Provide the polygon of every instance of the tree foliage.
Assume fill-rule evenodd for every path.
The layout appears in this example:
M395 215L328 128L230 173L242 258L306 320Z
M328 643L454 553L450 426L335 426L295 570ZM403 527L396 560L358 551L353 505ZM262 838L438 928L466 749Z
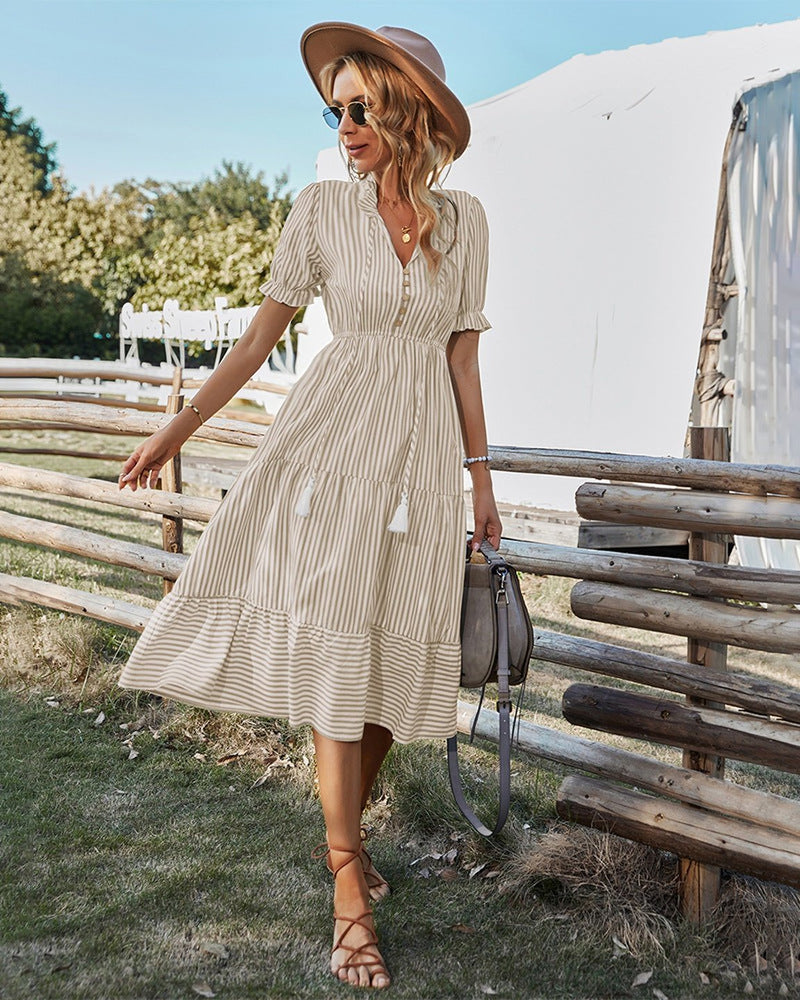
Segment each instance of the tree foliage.
M8 136L19 136L36 172L37 178L37 189L44 194L49 190L50 179L57 167L55 156L55 143L45 144L41 130L32 118L22 119L21 107L12 108L6 94L0 89L0 134Z
M53 144L46 145L33 119L22 120L20 109L11 109L6 95L0 92L0 354L39 354L51 356L115 356L119 310L125 301L160 309L167 298L177 299L182 308L212 308L216 296L225 295L231 306L253 304L269 268L283 222L292 203L285 176L276 177L272 185L244 164L225 162L212 175L192 184L127 181L99 193L75 194L56 170Z

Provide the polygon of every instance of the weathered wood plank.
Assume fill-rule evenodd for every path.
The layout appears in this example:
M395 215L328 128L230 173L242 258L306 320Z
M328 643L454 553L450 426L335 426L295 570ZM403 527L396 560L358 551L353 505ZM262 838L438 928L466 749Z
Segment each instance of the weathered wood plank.
M519 721L519 746L527 752L548 761L653 791L671 798L793 834L800 832L800 802L741 786L681 767L675 767L646 756L525 721ZM498 715L494 710L482 709L475 729L478 736L498 742ZM469 733L476 705L458 701L458 730L463 733Z
M20 427L85 430L106 434L135 435L154 433L172 419L164 414L145 414L128 408L108 409L101 413L90 403L62 403L46 400L29 400L0 400L0 427ZM256 448L263 438L264 430L236 421L213 417L196 430L192 435L195 439L208 440Z
M641 486L626 486L615 484L585 483L576 491L576 506L579 514L584 517L637 525L644 525L692 531L777 538L800 538L800 500L784 496L754 496L741 493L713 493L705 491L660 489Z
M577 478L606 479L611 481L649 483L740 492L800 495L800 468L775 465L751 465L729 462L721 463L699 459L659 457L573 450L543 449L490 445L489 450L493 468L501 471L568 476Z
M86 616L141 632L152 613L149 609L108 597L29 578L13 576L0 572L0 602L14 605L29 603Z
M721 874L718 866L704 864L692 858L681 858L679 864L680 895L682 912L691 921L697 924L704 923L710 916L719 897ZM690 430L690 455L695 458L726 462L730 460L729 434L726 428L710 426L692 426ZM727 564L730 541L726 534L708 530L712 525L706 524L704 534L694 527L689 539L689 557L709 563ZM727 665L727 642L689 636L687 643L687 661L700 667L701 672L709 669L724 672ZM684 748L682 762L684 766L720 779L724 777L725 763L724 756L703 754L692 748ZM689 694L687 701L691 704L723 709L725 703L715 700L709 701ZM795 504L799 501L781 497L766 498ZM711 359L706 351L706 361Z
M766 651L791 653L800 651L800 612L788 609L775 610L758 607L728 604L700 598L610 584L584 581L574 585L571 595L571 606L574 614L587 620L600 621L665 633L706 639Z
M536 629L532 659L564 665L622 679L672 692L736 706L757 714L772 716L800 724L800 688L722 669L699 668L694 664L681 660L584 638Z
M677 747L693 749L705 753L718 753L724 756L800 774L800 727L791 723L771 720L747 714L689 705L670 699L662 699L627 691L585 684L574 684L565 691L562 700L563 715L571 724Z
M556 805L558 815L562 818L612 832L620 836L705 863L733 869L800 888L800 839L783 831L776 831L739 819L730 818L690 806L638 793L589 778L570 776L561 784Z
M712 596L740 600L787 604L800 604L800 571L769 569L740 566L719 565L707 562L650 555L591 550L546 544L539 541L502 538L501 551L519 571L620 584L633 587L672 590L696 596Z
M136 543L121 541L99 533L14 514L0 510L0 536L29 544L56 549L115 565L133 569L174 580L179 576L188 557L182 553L165 551Z
M160 515L180 516L185 519L203 522L208 522L220 505L217 499L190 497L159 490L138 490L134 493L129 489L120 490L117 484L101 480L0 462L0 485L23 490L31 490L55 495L95 501L124 508L148 511Z
M0 358L0 378L92 378L110 380L130 381L154 385L171 385L173 380L172 369L135 366L120 362L100 362L66 359L30 359ZM285 385L268 381L250 380L241 388L259 390L285 395L291 390ZM192 374L192 369L182 381L183 388L200 388L212 373L210 369L200 377Z

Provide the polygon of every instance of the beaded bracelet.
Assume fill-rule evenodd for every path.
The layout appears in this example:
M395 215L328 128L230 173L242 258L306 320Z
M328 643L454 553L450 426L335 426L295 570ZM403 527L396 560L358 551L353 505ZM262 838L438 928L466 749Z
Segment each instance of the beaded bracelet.
M185 407L191 408L196 414L200 420L201 426L205 421L199 409L195 404L191 402L187 402Z
M470 468L473 464L478 463L487 463L487 466L490 461L490 457L487 455L482 456L465 458L464 463L464 468Z

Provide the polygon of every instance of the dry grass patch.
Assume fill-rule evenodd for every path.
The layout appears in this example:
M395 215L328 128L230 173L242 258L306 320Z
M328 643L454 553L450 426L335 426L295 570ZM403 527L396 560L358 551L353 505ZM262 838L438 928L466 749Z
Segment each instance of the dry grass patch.
M579 935L604 940L634 957L660 957L675 940L675 925L678 918L676 862L672 855L601 832L558 823L540 837L532 847L522 849L508 864L503 889L519 904L541 898L557 906L561 919L567 919L577 928Z

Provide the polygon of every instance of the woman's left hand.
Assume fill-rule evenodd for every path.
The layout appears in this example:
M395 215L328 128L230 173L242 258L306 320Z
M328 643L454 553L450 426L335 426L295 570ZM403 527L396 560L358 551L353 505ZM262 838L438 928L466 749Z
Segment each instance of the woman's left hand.
M485 537L496 551L500 547L501 531L502 527L491 487L482 489L473 489L474 528L471 545L473 550L477 550Z

